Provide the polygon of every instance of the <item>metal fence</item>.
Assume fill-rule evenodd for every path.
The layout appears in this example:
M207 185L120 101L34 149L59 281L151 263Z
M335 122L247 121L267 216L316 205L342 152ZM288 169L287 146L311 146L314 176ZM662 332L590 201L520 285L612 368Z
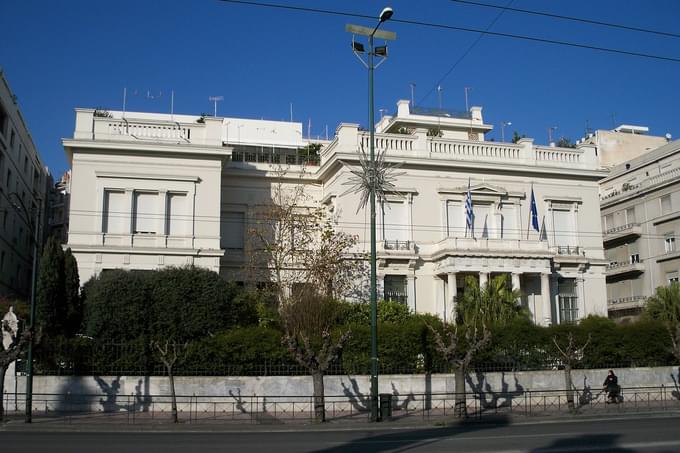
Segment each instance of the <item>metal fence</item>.
M569 407L566 390L495 392L467 392L464 397L467 417L480 419L491 415L529 417L558 415L567 413L584 414L601 414L680 410L680 389L673 387L652 387L622 388L620 403L608 404L604 393L574 390L574 408ZM33 396L33 414L36 422L77 423L161 423L170 421L171 399L169 395L75 394L35 394ZM314 421L313 396L244 395L231 393L227 395L177 395L179 419L185 423L241 423L276 424ZM455 393L426 393L428 394L386 395L389 406L379 409L389 420L442 418L454 416L457 398ZM370 401L365 395L326 395L325 406L327 419L337 421L368 421L370 414ZM4 406L9 417L20 417L23 411L24 394L5 393Z

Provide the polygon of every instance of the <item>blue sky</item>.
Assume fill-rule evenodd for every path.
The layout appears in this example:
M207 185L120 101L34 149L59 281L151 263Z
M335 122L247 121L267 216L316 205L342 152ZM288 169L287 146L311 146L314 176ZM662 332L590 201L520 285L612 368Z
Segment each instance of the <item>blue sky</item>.
M75 0L60 2L26 0L2 2L0 60L45 163L57 177L67 166L60 138L73 135L75 107L121 108L123 87L129 88L128 110L169 112L171 90L175 91L175 113L197 114L213 111L208 96L223 95L217 115L287 120L291 101L295 121L312 122L312 136L323 135L326 124L332 133L340 122L367 124L367 74L350 50L351 37L343 31L345 23L372 25L369 20L236 5L215 0L119 1L113 2ZM497 126L490 136L500 140L500 121L511 121L506 137L515 129L545 144L548 127L557 126L557 137L581 138L587 121L591 128L611 128L613 123L646 124L657 136L668 132L679 138L680 63L654 60L485 35L449 76L441 82L443 108L464 110L464 87L470 87L470 105L482 105L486 122ZM398 39L389 45L390 57L376 72L376 107L394 111L397 99L410 99L410 82L416 83L415 100L423 106L438 106L435 85L477 38L475 33L434 29L392 22L384 27L397 33ZM491 30L680 58L680 39L505 12ZM674 0L562 1L514 0L510 6L679 33L680 2ZM394 19L406 19L485 29L500 11L441 0L348 1L268 0L277 3L376 15L387 3L395 9ZM505 6L509 0L479 0ZM148 90L157 98L145 99Z

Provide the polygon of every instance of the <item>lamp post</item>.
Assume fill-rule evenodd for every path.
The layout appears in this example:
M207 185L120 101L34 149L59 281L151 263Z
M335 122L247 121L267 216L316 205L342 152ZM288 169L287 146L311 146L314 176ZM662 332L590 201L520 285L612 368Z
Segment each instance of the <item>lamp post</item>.
M368 36L368 63L364 61L359 55L365 51L363 44L352 40L352 47L354 52L360 60L368 69L369 85L369 169L370 237L370 295L371 317L371 392L370 401L371 421L380 421L378 406L378 354L377 331L377 309L376 220L376 188L375 149L374 136L375 132L374 103L374 71L384 60L387 56L387 46L374 46L374 38L389 40L396 40L396 33L378 30L381 24L391 18L393 14L392 8L386 6L380 14L379 20L373 29L366 27L348 24L346 27L346 31L356 34ZM373 64L375 55L384 58L377 65Z
M40 217L40 207L36 208L35 226L31 224L30 213L17 193L13 192L8 195L13 196L19 203L10 201L16 212L23 211L25 218L24 219L34 236L33 247L30 306L29 331L33 332L35 326L36 316L36 301L37 261ZM32 402L33 380L33 335L31 335L28 345L26 362L25 417L25 423L32 423Z

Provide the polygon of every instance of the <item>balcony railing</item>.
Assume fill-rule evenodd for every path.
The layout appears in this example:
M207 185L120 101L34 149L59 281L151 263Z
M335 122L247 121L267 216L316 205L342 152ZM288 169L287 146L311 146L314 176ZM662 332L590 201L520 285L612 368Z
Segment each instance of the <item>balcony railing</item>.
M644 305L647 296L636 295L638 296L629 296L625 297L608 299L608 310L621 310L631 308L640 307Z
M617 275L621 275L631 273L640 273L644 272L644 264L641 260L640 262L613 262L607 265L606 270L606 276L608 277Z
M624 225L614 227L609 229L604 232L603 241L605 245L610 242L632 237L637 237L641 236L642 232L642 228L640 223L629 223Z
M412 241L389 240L385 240L383 244L384 250L388 250L407 251L412 250L413 246Z
M579 256L585 255L585 251L582 247L578 246L557 246L556 250L558 255Z

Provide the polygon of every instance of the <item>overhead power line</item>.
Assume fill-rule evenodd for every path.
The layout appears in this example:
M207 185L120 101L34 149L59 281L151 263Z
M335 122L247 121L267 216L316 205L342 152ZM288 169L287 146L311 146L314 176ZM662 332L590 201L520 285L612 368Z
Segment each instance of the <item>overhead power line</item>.
M667 37L680 38L680 34L651 29L644 28L587 19L544 12L515 8L511 8L497 5L465 0L449 0L452 2L483 7L491 8L539 16L585 23L589 24L614 28L630 31L653 34Z
M484 36L495 24L502 16L506 9L506 7L501 7L501 10L485 29L471 44L466 50L453 64L437 81L431 89L423 96L419 102L420 104L429 97L432 92L442 83L467 56L481 40ZM505 6L510 6L514 0L509 0Z
M405 19L399 19L391 18L390 22L433 28L474 33L482 33L488 35L563 46L593 50L610 53L680 63L680 58L669 57L660 55L610 48L578 43L534 37L507 33L487 31L479 29ZM304 12L339 16L368 19L373 20L377 18L373 15L361 14L335 10L330 10L306 7L276 4L242 0L219 0L225 3L240 4L261 7L273 8Z

